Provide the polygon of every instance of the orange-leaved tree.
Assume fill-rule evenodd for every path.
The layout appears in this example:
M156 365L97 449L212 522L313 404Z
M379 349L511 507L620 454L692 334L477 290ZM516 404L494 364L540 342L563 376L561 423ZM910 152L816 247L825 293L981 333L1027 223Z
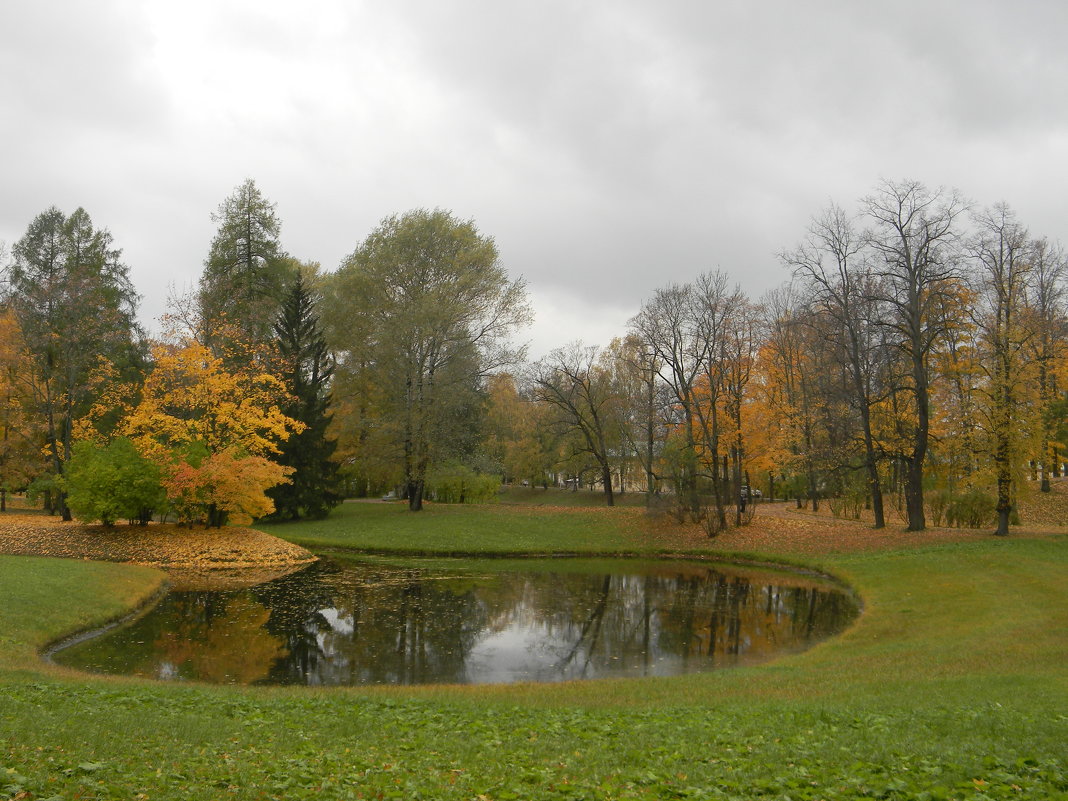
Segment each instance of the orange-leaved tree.
M38 387L32 363L16 316L9 308L0 309L0 511L6 511L7 492L24 488L37 476L45 472L43 449L46 433L42 419L34 414L34 392Z
M232 372L206 347L188 339L176 345L159 345L153 349L154 369L145 382L140 402L130 410L121 427L123 434L134 441L141 453L161 465L169 503L181 523L203 522L216 527L228 522L243 523L273 511L274 507L263 491L286 481L291 470L271 461L269 455L278 453L278 443L302 429L303 424L284 415L278 406L286 395L280 382L272 375L252 369Z

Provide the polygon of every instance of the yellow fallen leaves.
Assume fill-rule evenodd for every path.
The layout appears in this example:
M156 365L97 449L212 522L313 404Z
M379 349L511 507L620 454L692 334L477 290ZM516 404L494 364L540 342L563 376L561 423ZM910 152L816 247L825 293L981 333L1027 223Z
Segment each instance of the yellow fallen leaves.
M0 516L0 553L20 555L37 555L132 563L156 567L174 567L208 569L287 566L311 562L316 558L305 549L262 532L247 528L191 529L169 524L154 524L147 527L120 525L110 528L63 521L42 515L6 513Z

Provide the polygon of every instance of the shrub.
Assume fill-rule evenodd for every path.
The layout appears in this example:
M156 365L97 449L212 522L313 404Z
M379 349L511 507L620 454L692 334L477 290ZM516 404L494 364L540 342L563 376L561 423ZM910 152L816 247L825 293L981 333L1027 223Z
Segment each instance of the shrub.
M104 447L85 441L76 443L63 482L68 492L67 501L73 515L80 520L111 526L120 518L147 524L155 510L161 507L165 501L159 468L139 454L130 440L119 437Z
M926 492L925 498L928 516L932 525L941 526L946 523L946 515L954 499L953 493L949 489L943 488Z
M491 503L497 501L497 493L501 486L501 481L499 475L489 475L478 473L466 466L454 464L441 467L427 477L427 495L435 501L443 503Z
M990 525L994 522L996 507L996 499L989 493L979 488L973 488L964 493L953 497L946 510L946 524L957 527L979 528Z

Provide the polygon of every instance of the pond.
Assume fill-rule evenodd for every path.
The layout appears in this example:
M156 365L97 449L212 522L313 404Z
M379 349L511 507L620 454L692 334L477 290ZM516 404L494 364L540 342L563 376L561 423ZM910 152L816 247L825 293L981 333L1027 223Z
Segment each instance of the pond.
M382 684L549 682L606 677L665 676L755 663L805 648L842 630L859 612L854 596L830 583L793 574L704 563L621 560L526 560L518 561L410 560L402 563L325 558L296 573L249 588L225 591L171 591L150 611L129 624L62 649L52 656L57 663L93 672L218 683L328 686Z

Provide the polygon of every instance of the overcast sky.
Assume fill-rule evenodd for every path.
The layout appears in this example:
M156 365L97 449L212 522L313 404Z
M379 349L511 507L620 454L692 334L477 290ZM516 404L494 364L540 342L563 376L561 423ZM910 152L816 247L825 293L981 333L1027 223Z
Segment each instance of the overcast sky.
M214 0L177 2L2 0L0 14L0 240L12 246L36 215L53 204L67 213L82 205L98 226L110 228L142 296L142 316L149 326L164 311L169 285L194 286L215 228L209 215L248 176L277 207L285 249L333 271L383 217L418 207L447 209L496 239L505 267L528 282L538 321L528 332L534 357L576 338L607 345L656 288L721 268L756 296L788 278L774 255L802 238L809 218L833 199L849 209L883 177L955 187L982 206L1006 200L1034 233L1068 242L1065 196L1068 173L1068 4L1061 2L907 2L536 0L424 0L289 2Z

